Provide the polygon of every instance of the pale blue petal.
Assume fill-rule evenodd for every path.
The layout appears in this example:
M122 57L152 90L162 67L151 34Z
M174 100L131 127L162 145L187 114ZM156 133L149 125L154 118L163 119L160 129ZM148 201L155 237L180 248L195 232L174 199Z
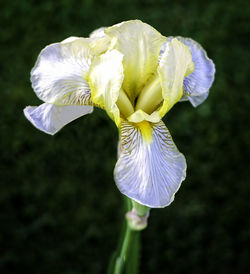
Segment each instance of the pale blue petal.
M153 142L148 142L143 139L140 129L129 122L122 122L121 126L120 147L120 155L115 168L114 173L116 183L120 191L125 195L139 203L152 208L164 207L168 205L174 200L174 196L180 186L186 175L186 164L185 157L178 150L174 143L168 130L162 121L152 124Z
M209 94L209 92L206 92L199 95L193 96L187 96L187 99L184 98L186 97L182 97L180 101L185 101L189 100L191 104L195 107L197 106L206 100Z
M74 106L68 105L70 106L57 106L53 104L45 103L39 106L29 106L24 109L24 113L27 119L37 128L45 133L53 135L57 132L64 126L74 120L93 111L93 106L82 106L78 105Z
M184 44L188 46L192 54L192 59L195 65L195 69L189 76L184 79L184 91L183 100L189 100L194 107L195 107L202 103L208 96L210 88L214 80L215 70L215 66L212 60L208 58L206 51L202 48L200 44L193 40L189 38L177 37L177 39L181 40Z

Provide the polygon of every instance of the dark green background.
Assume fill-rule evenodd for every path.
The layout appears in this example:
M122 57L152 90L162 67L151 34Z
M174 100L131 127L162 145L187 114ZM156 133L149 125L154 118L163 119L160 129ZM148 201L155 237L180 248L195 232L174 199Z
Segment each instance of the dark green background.
M103 111L96 110L93 114L77 120L67 126L53 137L38 131L25 118L22 111L26 105L37 105L41 103L36 97L29 82L29 74L41 49L51 43L62 40L70 36L87 36L93 30L101 26L107 26L126 20L138 18L152 25L164 35L179 35L191 37L201 43L217 66L216 78L209 97L202 106L195 109L188 103L178 103L164 119L178 147L186 156L188 165L187 178L180 189L173 204L164 209L152 210L148 228L142 234L142 248L140 273L192 273L250 274L250 218L249 142L250 138L249 119L250 102L249 75L249 21L250 7L246 0L214 1L115 0L57 1L13 0L1 1L0 28L1 49L0 54L0 111L1 186L0 195L0 273L7 274L23 273L28 274L56 274L105 273L110 255L116 246L123 217L123 200L113 181L113 168L115 164L118 133L114 124Z

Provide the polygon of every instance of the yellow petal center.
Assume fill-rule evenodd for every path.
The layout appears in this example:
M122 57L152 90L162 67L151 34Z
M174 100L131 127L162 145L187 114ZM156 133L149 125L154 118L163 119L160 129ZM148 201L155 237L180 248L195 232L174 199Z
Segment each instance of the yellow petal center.
M148 143L151 143L153 139L152 128L149 122L144 120L145 121L140 122L136 124L140 130L144 141Z
M91 98L94 103L105 108L110 117L115 121L118 127L123 119L138 125L145 140L150 140L152 136L150 123L156 123L170 110L173 105L179 101L183 94L183 81L194 69L194 65L192 61L192 55L188 47L176 38L169 41L163 36L150 26L138 20L134 20L118 24L101 31L101 37L91 37L91 48L95 53L88 76L91 93ZM96 48L95 39L105 39L99 42L104 45L99 50ZM160 52L164 42L166 46L165 50Z

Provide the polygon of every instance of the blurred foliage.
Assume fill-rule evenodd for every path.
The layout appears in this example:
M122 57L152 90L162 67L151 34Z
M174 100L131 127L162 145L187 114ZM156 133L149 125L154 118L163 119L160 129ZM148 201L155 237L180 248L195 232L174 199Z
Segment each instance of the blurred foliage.
M152 210L148 229L142 233L141 273L195 273L211 274L250 273L250 220L249 216L250 208L249 154L250 142L249 112L250 106L249 83L249 25L250 5L244 0L199 1L141 0L70 0L54 1L16 0L8 1L2 0L0 22L0 85L1 95L0 146L1 152L0 179L1 183L0 200L0 273L52 274L105 273L111 253L115 249L123 217L121 196L113 180L113 170L116 160L117 131L113 123L102 110L97 110L92 114L69 124L53 138L35 129L24 117L22 111L25 106L40 104L30 85L29 74L41 49L47 45L71 36L86 36L93 30L101 26L108 26L121 21L138 18L152 25L164 35L179 35L191 37L202 44L216 64L216 79L206 102L195 110L187 103L178 103L164 119L179 149L185 154L188 164L188 175L173 204L164 209Z

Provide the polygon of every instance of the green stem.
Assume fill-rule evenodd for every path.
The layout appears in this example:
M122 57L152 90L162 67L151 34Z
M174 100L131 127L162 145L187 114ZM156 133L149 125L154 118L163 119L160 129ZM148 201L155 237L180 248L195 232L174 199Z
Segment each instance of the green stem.
M145 215L145 209L134 203L132 206L132 201L127 198L125 200L126 204L125 208L127 213L125 218L123 227L122 234L119 245L118 252L115 252L110 261L108 269L108 274L125 274L123 273L132 274L137 274L139 266L140 240L140 231L146 227L146 222L144 227L143 218L141 221L139 216L134 215L133 206L136 207L141 215ZM149 210L147 207L147 211Z
M132 239L131 240L133 232L129 226L127 222L126 223L126 230L120 254L116 261L114 274L122 274L123 269L127 258L128 256L129 247Z

